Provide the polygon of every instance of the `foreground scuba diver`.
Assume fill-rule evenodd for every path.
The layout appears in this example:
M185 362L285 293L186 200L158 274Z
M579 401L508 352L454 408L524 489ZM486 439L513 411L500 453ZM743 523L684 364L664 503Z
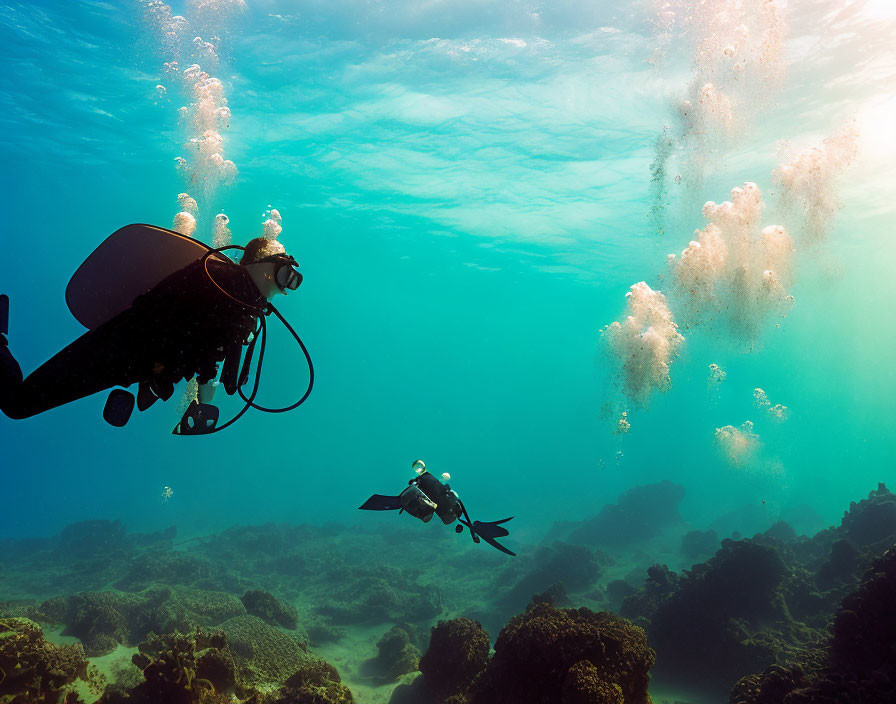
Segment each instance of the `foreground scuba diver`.
M457 520L456 533L462 533L464 525L468 528L474 542L478 544L481 539L507 555L516 556L513 552L497 542L496 538L507 536L509 532L499 524L509 522L513 517L491 522L471 521L463 504L454 490L426 470L425 463L421 460L416 460L412 466L418 476L409 481L409 486L397 496L373 495L358 508L362 510L395 510L404 511L425 523L429 522L435 513L447 526ZM442 475L446 481L451 478L447 473Z
M135 405L143 412L159 399L169 399L178 380L198 377L200 402L193 401L173 433L186 435L214 433L228 427L252 407L267 412L282 412L299 406L310 394L314 377L310 357L300 338L270 302L274 296L296 290L303 280L295 261L279 242L259 237L250 241L245 248L234 246L212 249L192 238L149 225L127 225L106 239L75 272L66 290L66 301L72 313L89 330L25 378L7 345L4 311L0 309L0 410L12 419L26 418L115 386L138 384L137 398L120 388L111 392L102 415L114 426L124 426ZM269 409L253 402L258 390L266 340L266 316L273 312L292 334L305 355L310 373L309 386L299 401L285 408ZM228 422L217 426L218 409L209 403L219 382L230 396L238 391L246 406ZM249 379L252 357L260 340L253 390L247 398L242 389ZM220 253L228 248L244 250L239 265ZM220 382L214 381L222 360ZM241 365L243 345L249 346ZM8 298L0 304L8 312Z

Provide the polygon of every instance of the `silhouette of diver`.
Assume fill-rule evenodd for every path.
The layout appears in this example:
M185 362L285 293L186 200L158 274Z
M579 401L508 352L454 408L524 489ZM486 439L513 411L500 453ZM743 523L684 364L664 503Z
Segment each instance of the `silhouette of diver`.
M90 329L25 378L7 343L8 297L0 302L0 410L10 418L23 419L115 386L139 385L136 404L141 412L160 399L169 399L178 380L198 378L200 402L193 401L174 432L178 434L205 434L225 429L251 407L277 413L297 407L309 396L313 383L313 367L303 342L269 301L276 295L297 289L303 280L296 263L279 242L258 237L244 247L232 246L215 249L177 233L147 225L129 225L112 234L82 265L72 278L65 296L74 315ZM266 339L266 316L273 311L293 335L307 358L311 378L306 392L297 403L277 410L255 405ZM217 427L218 410L209 402L219 382L229 395L239 392L246 405L233 419ZM103 418L119 427L126 423L136 402L133 395L119 388L109 395ZM132 243L152 241L157 248L141 262L136 256L121 256ZM248 381L252 357L260 339L253 392L247 398L241 389ZM239 265L220 253L225 249L240 249L244 251ZM223 360L220 382L214 381ZM242 349L249 345L241 366Z
M481 539L507 555L516 556L513 552L497 542L496 538L507 536L510 532L499 524L509 522L513 517L491 522L472 521L457 493L451 489L449 484L444 483L427 471L423 460L416 460L412 466L418 476L409 481L409 486L397 496L373 495L358 508L362 510L399 510L399 513L406 512L425 523L429 522L435 513L446 525L459 521L454 531L461 533L465 525L468 529L474 542L479 543ZM442 474L446 482L451 477L447 474Z

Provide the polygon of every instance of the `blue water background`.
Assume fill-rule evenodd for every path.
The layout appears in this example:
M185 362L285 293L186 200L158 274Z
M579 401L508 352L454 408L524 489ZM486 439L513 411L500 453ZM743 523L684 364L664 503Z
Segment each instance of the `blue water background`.
M559 3L534 22L524 5L495 3L367 6L362 12L349 4L252 2L220 74L234 115L225 147L241 173L205 210L198 233L209 239L211 214L225 209L238 242L260 234L262 210L270 203L284 214L282 241L301 263L306 283L280 305L314 355L318 381L305 407L278 417L251 412L231 430L209 438L174 438L175 403L159 404L119 431L101 421L104 393L19 423L0 418L0 537L49 535L76 519L120 518L134 531L177 525L183 535L202 534L237 523L396 520L394 516L363 516L355 509L371 492L398 493L419 456L436 472L447 471L476 518L512 515L520 544L537 539L553 520L587 517L631 486L667 478L686 485L685 517L697 527L743 507L742 530L760 530L780 515L805 531L819 528L894 472L894 262L892 172L853 174L824 255L800 262L795 308L779 329L767 329L761 348L747 355L707 333L693 333L672 370L673 389L654 398L648 411L631 409L632 432L616 437L600 411L608 392L598 330L623 314L625 290L640 279L660 288L666 252L679 251L703 223L698 206L748 179L769 190L777 139L827 134L854 109L854 99L888 89L870 81L842 88L851 66L817 49L818 62L791 68L787 86L753 131L717 160L697 195L670 194L669 227L658 237L649 221L649 166L657 133L675 116L671 98L688 83L688 57L673 57L661 72L648 65L652 40L646 7L624 3ZM172 163L184 138L175 113L180 101L154 101L162 63L134 2L6 3L0 7L0 164L0 288L12 297L11 344L27 373L83 331L64 306L63 290L73 270L105 236L129 221L170 225L183 184ZM713 445L714 428L754 419L767 457L781 462L783 476L732 469ZM275 325L261 398L269 404L287 403L304 388L304 365L291 342ZM772 425L751 404L756 385L793 411L786 425ZM711 361L729 373L716 400L706 393L706 373ZM175 492L167 504L159 498L165 485ZM497 40L522 37L525 48Z

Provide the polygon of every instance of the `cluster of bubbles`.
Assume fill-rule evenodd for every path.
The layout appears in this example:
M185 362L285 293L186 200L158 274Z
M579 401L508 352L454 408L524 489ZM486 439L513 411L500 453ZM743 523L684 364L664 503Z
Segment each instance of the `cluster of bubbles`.
M710 200L703 206L703 215L709 222L704 229L695 232L695 237L678 257L670 253L667 258L673 277L677 308L688 325L712 323L723 320L734 337L752 342L757 338L763 322L772 315L786 315L794 299L786 291L791 282L793 242L783 226L776 225L759 229L763 206L761 194L756 184L748 182L731 190L731 200L718 204Z
M173 496L173 489L169 486L164 486L161 495L161 499L162 503L167 503Z
M765 391L758 387L753 390L754 404L756 408L766 411L770 418L778 422L784 422L789 416L789 411L788 407L779 403L772 405Z
M215 218L213 232L213 248L219 248L227 246L232 243L232 233L229 227L230 218L224 213L218 213Z
M218 46L226 26L245 6L244 0L192 0L187 3L187 13L192 19L173 14L170 6L160 0L143 0L144 16L155 37L157 47L163 57L166 77L178 84L189 99L189 104L178 109L187 133L186 156L177 156L174 163L192 189L196 189L204 199L209 200L218 187L231 183L238 173L233 161L225 158L223 132L228 128L231 116L222 82L207 72L218 66ZM156 88L157 100L168 100L169 89L160 83ZM189 227L189 220L181 214L188 211L195 219L199 213L182 208L176 219L182 220L181 227Z
M727 377L727 373L716 363L711 363L708 368L709 368L708 384L714 388L718 387Z
M627 411L622 411L617 423L616 429L614 430L614 434L627 434L631 428L631 424L628 420L628 415Z
M764 96L781 80L784 71L783 44L787 29L779 0L659 0L655 22L660 45L652 61L657 62L674 34L681 36L692 51L693 77L685 98L678 107L688 131L699 135L716 130L729 133L736 121L736 116L742 117L745 110L757 110L756 99Z
M188 193L183 192L178 195L178 211L174 217L172 229L177 232L183 235L190 236L195 232L197 222L196 218L198 214L198 205L195 199L191 197Z
M203 71L198 64L193 64L183 71L183 78L190 88L192 99L191 104L180 108L180 116L188 126L189 138L184 145L192 159L177 158L176 163L189 182L203 188L207 195L219 186L231 184L237 175L237 168L233 161L223 158L224 138L221 133L229 127L231 115L220 80Z
M679 38L692 53L692 79L676 107L680 123L674 130L667 126L656 142L654 160L651 166L654 179L663 179L663 184L653 183L651 217L659 234L663 231L661 217L656 214L664 205L666 164L678 146L686 150L686 163L682 165L686 183L694 189L701 183L709 156L714 148L741 134L778 88L784 73L783 44L787 30L779 0L656 0L655 31L659 45L649 62L657 65L669 50L673 38ZM683 176L679 171L675 180L680 184Z
M837 133L825 139L822 143L786 157L788 161L773 171L772 176L775 183L780 187L782 203L787 207L797 209L804 222L803 231L808 244L814 244L824 240L828 234L834 214L839 207L839 201L835 188L835 180L857 157L859 135L856 123L852 121Z
M739 427L728 425L715 429L715 441L720 450L730 464L737 466L750 462L754 457L761 445L759 435L754 432L753 423L750 421L746 421Z
M274 240L279 236L282 231L282 218L280 212L269 204L262 216L263 229L262 236L270 240Z
M665 391L671 386L670 375L670 365L677 356L684 341L663 293L652 289L643 281L632 285L627 295L627 314L624 318L601 329L601 339L617 363L622 393L632 402L642 406L648 405L650 395L654 390Z

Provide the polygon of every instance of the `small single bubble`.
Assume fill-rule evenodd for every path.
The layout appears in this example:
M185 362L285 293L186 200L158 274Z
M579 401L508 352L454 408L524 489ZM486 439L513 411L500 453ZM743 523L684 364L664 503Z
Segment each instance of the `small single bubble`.
M423 460L418 459L412 464L412 468L413 468L416 474L420 475L425 472L426 468L425 464Z
M450 473L446 472L445 472L441 474L443 481L449 481L451 478Z

